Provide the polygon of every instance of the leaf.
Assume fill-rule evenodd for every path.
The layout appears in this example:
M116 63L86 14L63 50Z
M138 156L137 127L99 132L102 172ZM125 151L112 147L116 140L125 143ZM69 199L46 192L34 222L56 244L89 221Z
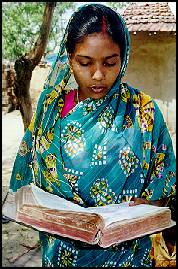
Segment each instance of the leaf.
M28 52L34 45L35 41L39 35L40 27L42 22L43 14L45 6L45 2L2 2L2 25L3 47L3 58L11 60L15 60L21 55ZM62 15L69 9L75 9L75 2L57 2L54 12L52 21L52 25L48 42L48 47L47 45L46 51L54 49L54 46L59 45L59 40L62 32L60 20Z

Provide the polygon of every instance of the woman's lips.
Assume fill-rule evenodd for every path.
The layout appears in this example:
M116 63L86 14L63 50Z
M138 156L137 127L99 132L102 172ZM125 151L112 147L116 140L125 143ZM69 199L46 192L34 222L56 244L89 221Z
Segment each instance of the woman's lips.
M95 93L102 93L100 92L105 91L106 87L102 85L98 85L100 86L91 86L90 89Z

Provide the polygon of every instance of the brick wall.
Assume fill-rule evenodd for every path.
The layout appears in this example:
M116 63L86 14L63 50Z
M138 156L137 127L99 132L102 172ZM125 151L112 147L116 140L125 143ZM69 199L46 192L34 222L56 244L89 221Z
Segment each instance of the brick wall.
M14 68L14 63L7 61L3 61L2 66L2 110L7 112L8 110L12 105L13 103L14 107L16 103L16 99L15 96L13 92L13 87L15 75Z
M7 112L13 108L17 109L16 102L16 98L13 91L13 88L15 76L14 63L9 61L3 60L2 65L2 108L3 112ZM41 63L33 70L32 74L32 78L30 84L30 92L32 100L32 103L33 111L36 107L37 98L42 90L45 78L46 78L48 73L50 69L49 65Z

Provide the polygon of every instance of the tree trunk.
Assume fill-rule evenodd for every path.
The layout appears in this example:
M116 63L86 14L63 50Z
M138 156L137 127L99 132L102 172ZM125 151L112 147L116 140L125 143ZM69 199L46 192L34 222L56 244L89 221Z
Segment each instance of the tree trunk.
M24 56L22 56L15 61L15 69L16 73L14 87L14 93L16 96L18 105L23 121L24 127L24 131L29 126L32 116L32 106L30 94L30 83L33 71L40 61L45 51L47 43L51 25L54 9L56 5L56 2L46 2L43 17L43 21L41 27L39 36L32 50Z
M18 107L20 111L23 121L25 131L31 121L32 115L32 107L30 93L30 83L32 75L33 67L30 59L28 59L23 56L21 57L15 61L15 66L14 66L16 74L15 81L14 90L14 94L16 95Z

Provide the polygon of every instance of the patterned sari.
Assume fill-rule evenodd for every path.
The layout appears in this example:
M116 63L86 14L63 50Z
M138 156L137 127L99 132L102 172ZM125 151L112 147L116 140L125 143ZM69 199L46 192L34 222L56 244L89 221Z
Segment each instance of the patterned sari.
M99 206L127 201L132 197L142 197L148 200L155 200L168 197L170 207L174 204L175 190L175 159L171 140L161 112L155 102L151 97L121 81L128 63L129 51L129 34L122 17L118 15L125 29L125 54L121 69L116 81L105 97L97 100L88 98L76 105L63 119L61 114L66 94L69 90L71 76L65 46L68 26L62 42L59 53L46 82L38 103L37 109L20 145L15 162L10 183L10 189L14 191L32 182L44 190L60 196L86 207ZM96 245L91 245L78 241L49 234L44 232L39 232L42 251L42 267L120 267L124 266L139 267L151 267L150 257L151 241L148 235L136 240L132 240L104 249Z

